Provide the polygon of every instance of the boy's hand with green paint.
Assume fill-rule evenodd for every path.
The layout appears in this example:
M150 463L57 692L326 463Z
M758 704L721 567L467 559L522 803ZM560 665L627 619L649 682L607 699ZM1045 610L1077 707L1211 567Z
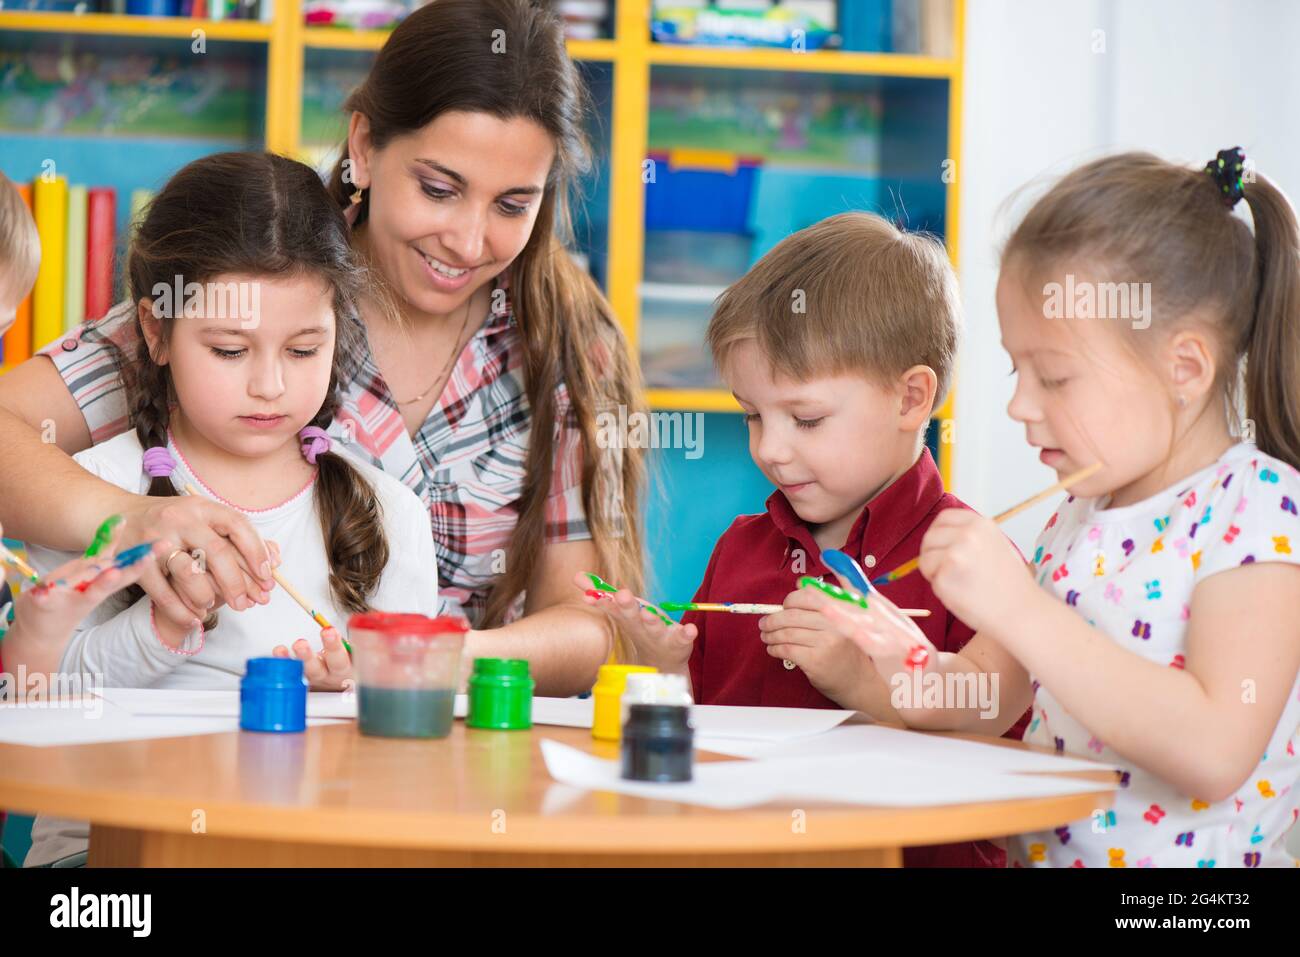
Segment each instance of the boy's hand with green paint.
M654 666L664 673L687 674L689 661L698 630L694 624L665 623L666 615L660 611L659 615L644 607L639 599L627 588L611 592L594 588L588 572L579 572L574 577L573 582L583 593L583 599L586 604L600 608L609 616L631 648L634 660L628 663Z
M51 674L57 671L65 648L75 629L98 605L119 590L137 582L152 559L137 561L125 568L114 567L114 556L120 543L120 525L101 546L95 556L76 558L42 575L41 585L27 584L14 600L14 623L4 637L3 654L6 671L13 671L20 663L31 673ZM165 541L154 544L151 555L157 560L172 550L171 544Z
M852 641L838 630L834 621L820 613L823 599L833 605L841 605L850 610L861 610L846 602L838 601L812 588L797 588L784 598L782 610L758 619L759 636L769 655L799 668L817 690L844 708L864 711L880 718L872 699L881 695L872 686L878 683L877 671L870 658Z
M940 654L921 629L878 591L873 590L866 609L841 601L813 588L800 588L801 604L823 618L827 626L838 635L850 641L869 657L878 673L892 689L900 678L908 678L918 668L924 673L940 667Z

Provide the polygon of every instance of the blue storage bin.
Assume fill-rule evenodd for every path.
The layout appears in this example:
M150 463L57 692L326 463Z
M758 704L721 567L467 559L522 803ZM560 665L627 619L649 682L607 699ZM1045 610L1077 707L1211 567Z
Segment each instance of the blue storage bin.
M843 49L850 51L879 52L892 52L893 19L892 0L842 0L839 6L840 20L839 31L842 37Z
M720 171L680 169L672 172L666 159L650 157L655 166L654 181L645 185L645 225L647 230L680 230L739 233L746 231L756 167L748 164L740 164L734 174Z

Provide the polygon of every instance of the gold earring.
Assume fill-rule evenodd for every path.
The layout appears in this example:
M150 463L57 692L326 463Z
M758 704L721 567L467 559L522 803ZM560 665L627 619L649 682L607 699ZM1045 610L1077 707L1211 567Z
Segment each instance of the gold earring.
M360 204L363 198L363 190L359 188L351 195L350 200L352 205L356 205Z

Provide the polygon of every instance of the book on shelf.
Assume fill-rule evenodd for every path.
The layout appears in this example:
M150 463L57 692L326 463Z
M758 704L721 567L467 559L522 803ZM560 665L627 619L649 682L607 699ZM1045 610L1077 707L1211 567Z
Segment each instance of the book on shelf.
M17 307L14 323L0 340L0 365L15 365L31 355L32 316L32 296L29 292ZM32 211L32 186L27 183L14 183L29 211Z
M85 319L98 320L107 313L113 302L113 278L116 213L116 194L112 188L98 187L89 189L88 201L86 265Z
M7 367L16 366L87 319L101 319L112 306L116 239L116 196L113 188L68 184L64 177L38 178L32 183L15 184L34 215L41 246L41 259L36 282L30 295L20 304L13 327L4 336L0 361Z
M40 349L62 333L64 314L68 185L65 178L39 176L33 184L34 213L42 248L41 261L34 289L32 349Z
M130 16L206 19L215 21L229 19L271 22L273 15L273 0L10 0L2 4L3 9L33 12L96 13Z
M86 185L75 184L68 187L67 224L65 234L64 307L62 332L74 331L84 318L87 256L86 248L88 193Z

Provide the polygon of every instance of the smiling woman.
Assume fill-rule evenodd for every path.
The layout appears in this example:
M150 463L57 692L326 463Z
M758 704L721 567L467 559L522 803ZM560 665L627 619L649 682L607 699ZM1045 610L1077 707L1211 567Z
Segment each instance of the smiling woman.
M477 625L496 625L558 602L575 568L593 567L638 590L643 576L638 504L643 470L638 450L602 447L596 440L595 418L602 408L640 408L640 384L606 300L564 249L570 231L568 197L591 160L580 122L587 105L580 77L566 53L559 21L521 0L439 0L406 19L381 50L366 81L348 99L349 135L329 186L354 223L354 245L370 267L371 287L361 306L374 353L360 373L387 413L356 425L358 440L392 471L423 476L414 486L431 506L444 595L457 599ZM538 644L531 638L511 651L535 659ZM591 628L568 612L553 623ZM396 409L407 429L389 441Z
M355 343L340 352L340 405L324 426L338 443L414 491L428 511L442 611L464 614L477 629L466 637L467 654L527 658L541 694L571 694L589 688L615 637L602 617L572 598L572 576L583 568L640 591L643 575L639 501L645 476L641 450L596 441L599 412L643 409L640 380L606 299L568 253L570 195L590 160L582 123L587 104L580 75L566 54L561 20L525 0L435 0L406 18L382 48L367 79L348 101L349 136L327 188L352 227L350 242L364 268ZM136 425L124 401L123 379L133 374L113 360L112 342L132 352L137 300L46 349L0 381L0 437L16 466L0 475L0 516L20 538L65 549L82 547L107 513L123 514L126 542L165 538L187 549L216 535L226 546L209 555L206 574L181 581L152 571L141 580L163 616L183 625L218 598L235 608L255 597L269 570L267 547L243 516L205 501L130 496L87 473L67 457ZM254 361L257 345L209 330L202 342L232 363ZM251 402L244 423L251 432L276 431L265 419L284 410ZM287 210L273 207L249 215L241 227L255 232Z

